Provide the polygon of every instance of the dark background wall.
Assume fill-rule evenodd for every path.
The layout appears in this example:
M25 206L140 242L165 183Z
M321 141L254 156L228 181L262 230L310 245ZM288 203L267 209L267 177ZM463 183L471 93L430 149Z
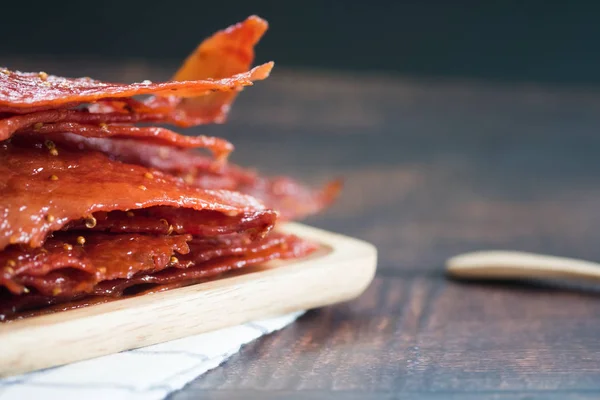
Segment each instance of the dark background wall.
M481 78L497 80L542 81L583 84L600 84L600 53L597 48L600 38L600 2L592 0L570 1L453 1L433 0L411 1L376 0L366 1L271 1L267 0L193 1L148 1L141 2L113 1L14 2L2 4L3 21L0 25L0 60L11 55L52 55L58 57L84 56L110 58L135 58L171 60L181 59L206 35L254 13L269 20L271 29L258 50L259 61L273 58L281 66L395 72L407 75Z

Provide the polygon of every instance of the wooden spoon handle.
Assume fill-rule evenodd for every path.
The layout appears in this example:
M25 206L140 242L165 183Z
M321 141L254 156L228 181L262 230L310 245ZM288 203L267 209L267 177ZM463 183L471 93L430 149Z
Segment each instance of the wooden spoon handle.
M474 279L517 279L540 278L565 278L589 280L600 280L600 264L581 260L544 255L511 251L482 251L459 255L447 260L447 271L449 275L459 278Z

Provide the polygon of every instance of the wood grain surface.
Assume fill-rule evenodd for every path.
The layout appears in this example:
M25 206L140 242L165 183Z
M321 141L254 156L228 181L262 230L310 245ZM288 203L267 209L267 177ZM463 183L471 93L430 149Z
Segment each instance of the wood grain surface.
M379 250L378 276L365 294L356 301L312 311L290 327L244 347L239 354L172 395L170 399L295 398L356 399L404 398L427 399L590 399L600 397L600 289L596 286L578 286L557 282L535 283L463 283L450 280L443 273L445 259L463 252L486 249L510 249L600 261L600 90L528 85L503 86L479 82L412 81L398 78L287 71L276 68L271 78L242 93L227 125L197 128L191 131L225 136L237 146L233 161L260 167L264 172L291 174L315 183L340 175L347 181L343 197L331 210L305 222L372 242ZM125 80L166 78L169 70L141 64L115 70L100 63L58 64L53 70ZM38 70L32 61L15 60L16 67Z

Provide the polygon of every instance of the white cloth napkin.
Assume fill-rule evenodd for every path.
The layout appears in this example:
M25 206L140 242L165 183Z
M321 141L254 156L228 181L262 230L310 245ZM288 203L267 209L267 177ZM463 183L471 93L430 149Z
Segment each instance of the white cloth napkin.
M304 312L298 312L271 319L258 321L129 351L85 361L8 378L0 379L0 399L77 399L109 399L113 400L128 399L163 399L170 393L180 389L186 384L207 371L216 367L238 351L244 345L262 336L278 330L295 321Z

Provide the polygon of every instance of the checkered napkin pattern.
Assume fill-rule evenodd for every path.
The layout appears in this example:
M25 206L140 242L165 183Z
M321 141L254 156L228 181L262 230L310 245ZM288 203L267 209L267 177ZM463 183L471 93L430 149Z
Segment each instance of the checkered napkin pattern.
M235 353L244 345L262 336L278 330L295 321L303 312L298 312L274 318L249 323L142 348L57 367L0 380L0 399L50 399L59 398L63 400L78 399L145 400L162 399L172 392L180 389L189 382L208 371L218 366Z

